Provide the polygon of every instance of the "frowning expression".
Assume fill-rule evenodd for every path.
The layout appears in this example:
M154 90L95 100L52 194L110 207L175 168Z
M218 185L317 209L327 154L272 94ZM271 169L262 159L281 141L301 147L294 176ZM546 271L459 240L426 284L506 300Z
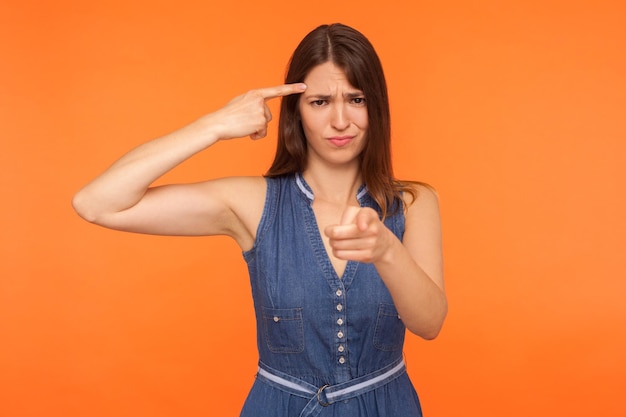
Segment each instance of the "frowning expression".
M300 98L299 107L303 130L307 140L309 163L318 160L333 164L358 163L358 157L363 149L368 126L368 115L364 93L350 84L343 70L330 61L313 68L304 80L307 88Z

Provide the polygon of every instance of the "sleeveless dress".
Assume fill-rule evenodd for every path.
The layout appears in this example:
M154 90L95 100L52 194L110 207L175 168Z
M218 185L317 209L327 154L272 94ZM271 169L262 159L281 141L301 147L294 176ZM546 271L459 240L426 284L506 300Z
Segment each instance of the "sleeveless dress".
M260 370L241 411L240 417L297 417L303 415L326 417L418 417L422 415L418 397L404 368L389 381L360 395L334 402L319 397L324 387L344 383L388 368L402 361L405 329L386 287L373 265L349 261L342 276L338 276L325 249L312 207L313 193L300 174L267 179L267 195L254 246L243 255L249 269L257 326L257 340ZM296 395L281 385L260 377L262 369L318 388L318 401ZM399 209L396 215L386 217L385 225L401 240L404 232L404 214ZM380 210L363 185L356 196L360 205ZM312 415L302 412L308 404L316 407Z

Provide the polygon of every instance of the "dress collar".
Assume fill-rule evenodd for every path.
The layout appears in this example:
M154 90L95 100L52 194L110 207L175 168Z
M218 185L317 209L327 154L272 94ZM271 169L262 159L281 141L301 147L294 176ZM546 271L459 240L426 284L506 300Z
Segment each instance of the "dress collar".
M297 186L302 193L312 202L314 199L314 195L312 190L303 177L301 173L296 173L294 177ZM362 184L358 189L356 197L359 202L368 194L368 190L365 184Z

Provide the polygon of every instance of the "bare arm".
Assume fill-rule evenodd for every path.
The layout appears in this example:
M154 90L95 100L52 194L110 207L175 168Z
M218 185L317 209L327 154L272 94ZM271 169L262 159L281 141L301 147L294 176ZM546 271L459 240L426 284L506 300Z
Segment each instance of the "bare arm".
M409 208L406 217L406 225L404 237L402 242L380 221L376 212L368 208L351 208L345 213L341 225L328 227L325 232L330 238L335 257L373 263L389 290L403 322L410 331L426 339L434 339L440 331L447 314L447 302L444 286L440 220L437 196L426 187L420 187L417 199Z
M79 215L89 221L113 229L143 233L177 235L209 235L224 234L234 237L240 244L245 246L250 234L256 231L247 221L246 205L237 197L248 192L258 196L262 192L261 178L229 178L198 183L150 187L154 181L190 157L208 148L218 141L248 136L257 139L265 137L271 116L265 101L273 98L304 91L305 86L301 84L291 84L251 91L235 98L224 107L174 132L141 145L124 155L102 174L86 185L74 196L73 205Z

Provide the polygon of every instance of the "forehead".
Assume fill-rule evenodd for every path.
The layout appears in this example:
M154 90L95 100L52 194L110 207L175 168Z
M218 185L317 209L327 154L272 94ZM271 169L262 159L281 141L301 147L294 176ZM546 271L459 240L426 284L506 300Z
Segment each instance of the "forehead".
M304 79L304 83L307 84L307 91L319 89L332 90L339 88L346 90L359 90L349 82L345 73L342 69L330 61L313 67Z

